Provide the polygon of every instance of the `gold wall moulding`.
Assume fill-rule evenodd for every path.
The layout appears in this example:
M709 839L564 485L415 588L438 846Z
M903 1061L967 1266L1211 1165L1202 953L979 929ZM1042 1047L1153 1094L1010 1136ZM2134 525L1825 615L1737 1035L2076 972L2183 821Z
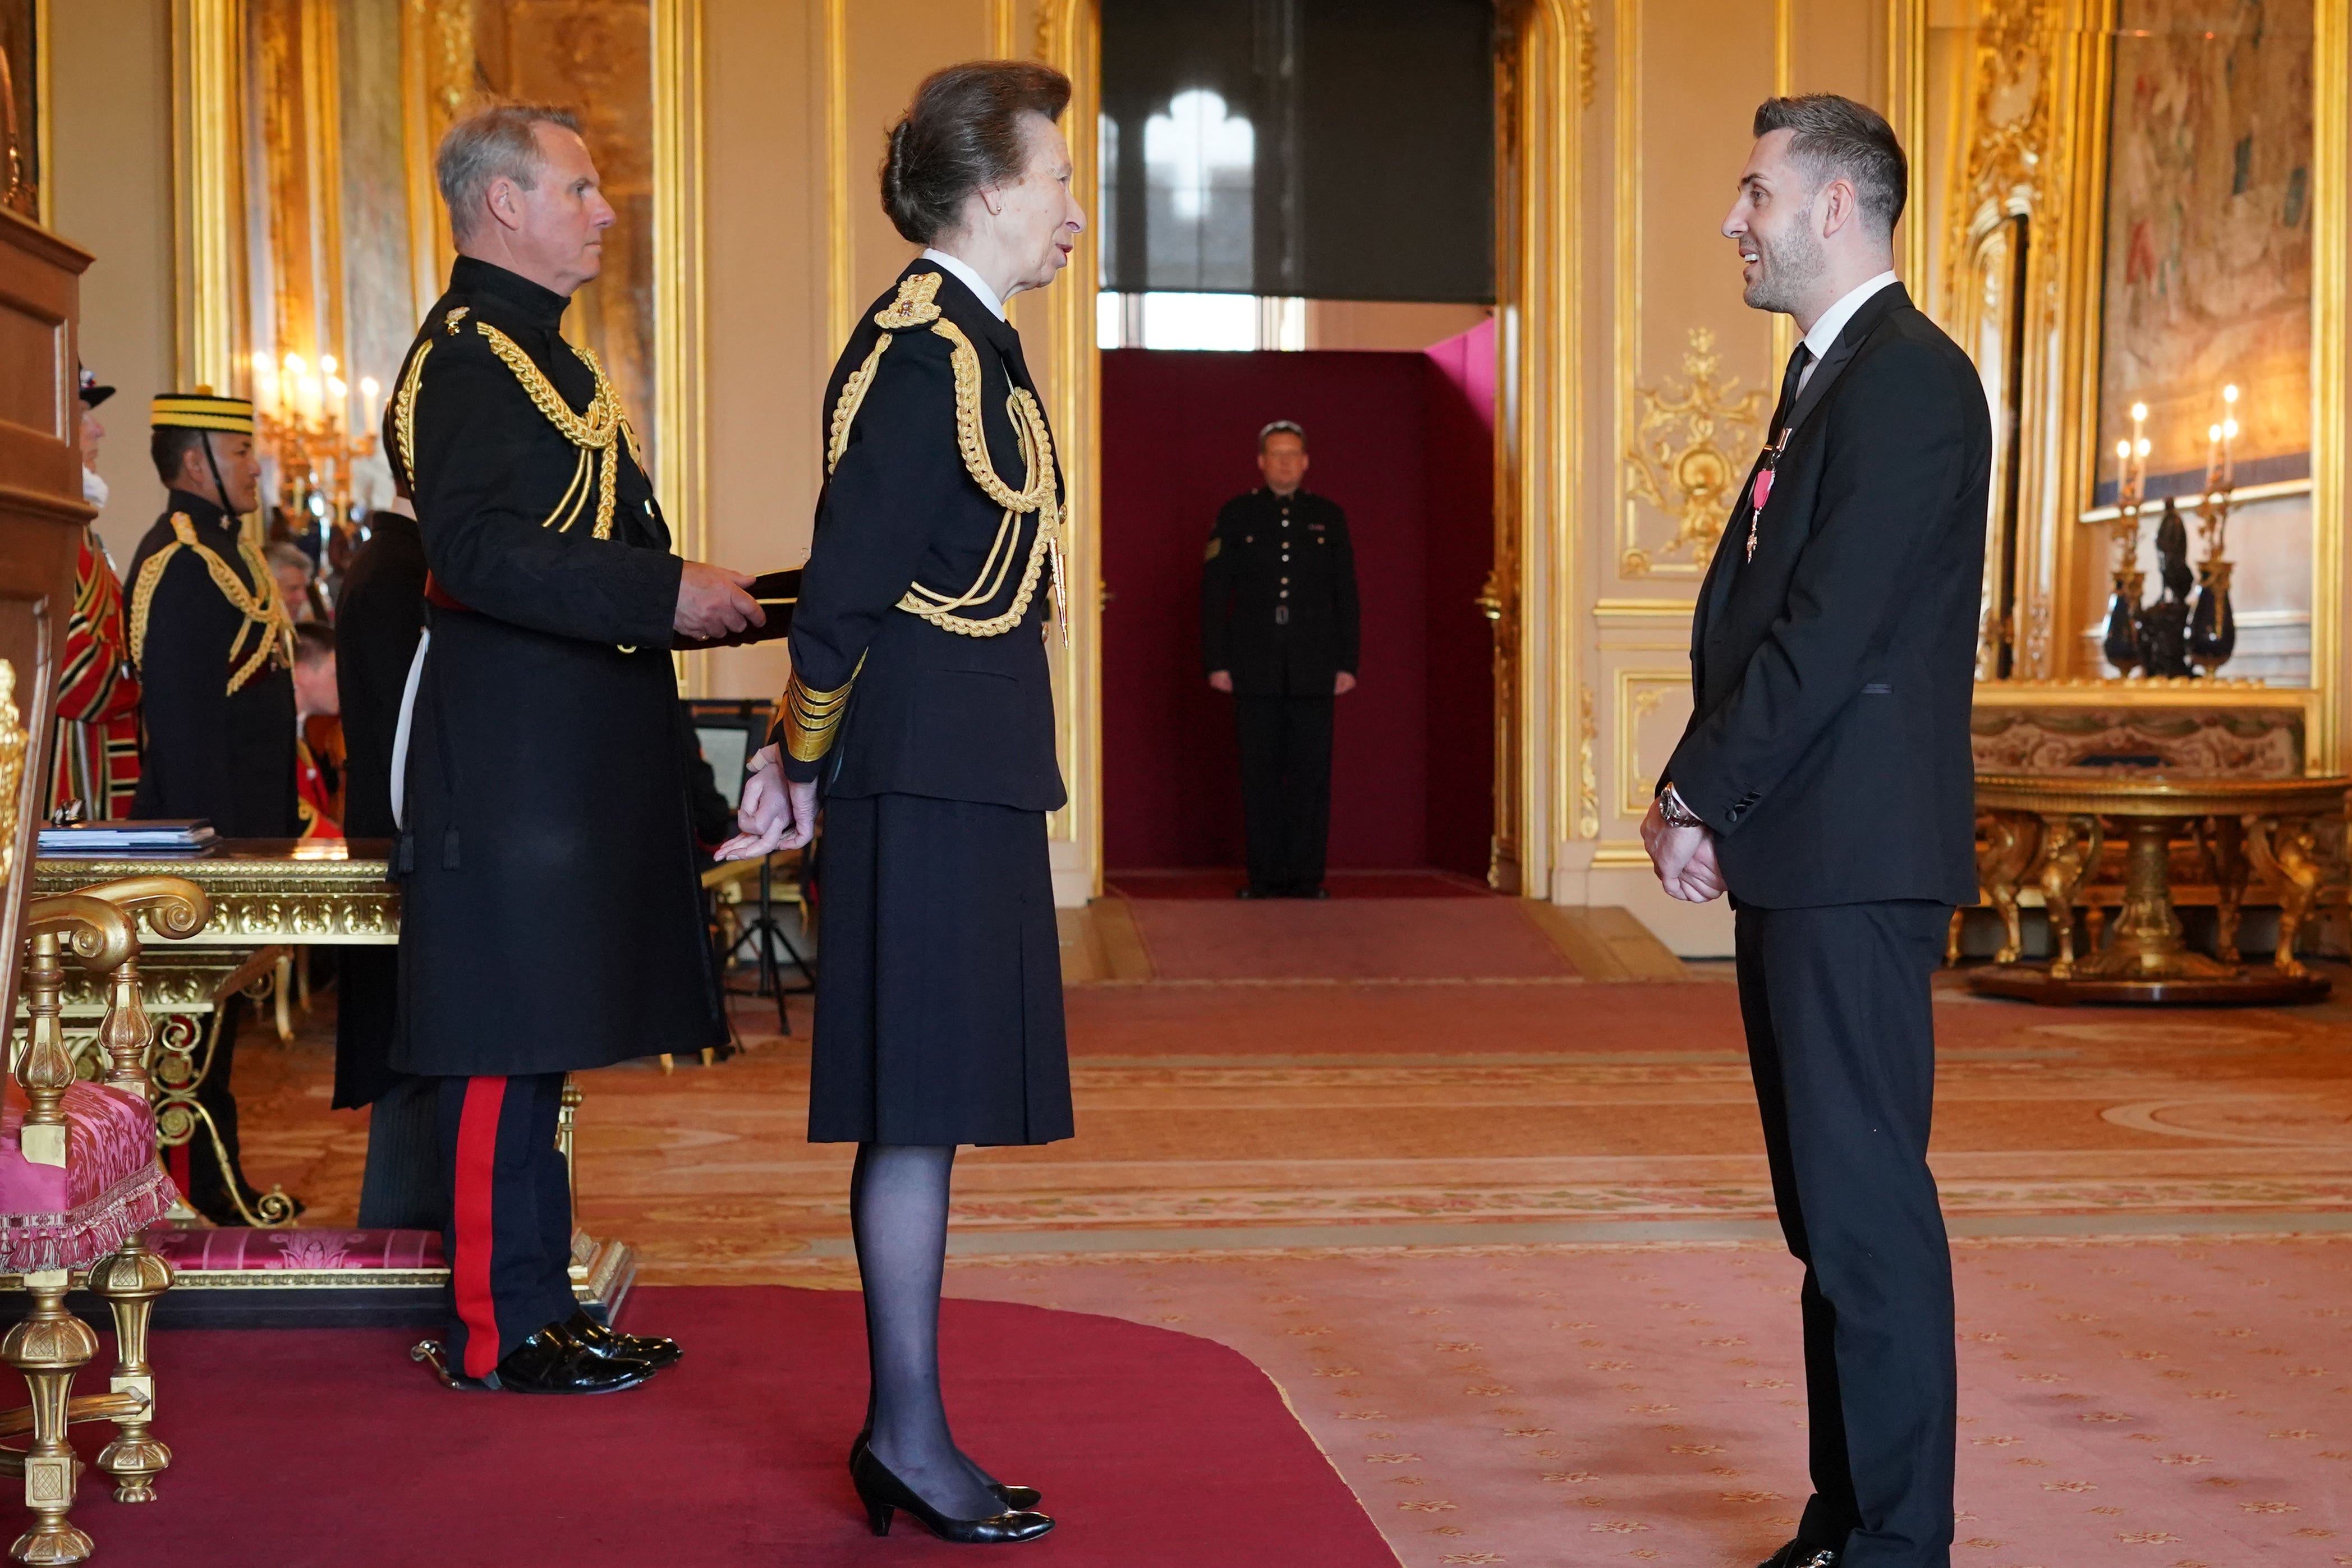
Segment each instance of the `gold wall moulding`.
M1758 437L1767 393L1761 387L1738 393L1738 377L1718 380L1721 357L1710 329L1691 328L1683 363L1686 382L1681 389L1636 386L1635 434L1624 455L1629 494L1622 570L1628 577L1648 576L1661 560L1687 550L1691 566L1703 569L1725 527L1727 507L1744 473L1735 454ZM1645 501L1675 521L1674 538L1652 549L1639 543L1633 502Z

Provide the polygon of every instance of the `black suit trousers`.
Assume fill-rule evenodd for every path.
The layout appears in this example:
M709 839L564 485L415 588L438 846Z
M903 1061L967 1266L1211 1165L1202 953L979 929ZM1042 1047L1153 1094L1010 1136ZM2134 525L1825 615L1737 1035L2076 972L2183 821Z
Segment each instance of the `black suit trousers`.
M1307 892L1322 884L1325 872L1330 804L1334 695L1315 696L1238 695L1234 700L1243 794L1248 880L1252 888L1270 893Z
M1950 908L1938 903L1906 901L1780 909L1741 906L1736 919L1737 975L1776 1201L1790 1250L1806 1266L1801 1299L1813 1489L1798 1532L1808 1545L1840 1549L1840 1568L1948 1568L1953 1525L1956 1400L1954 1313L1948 1247L1935 1184L1927 1162L1935 1072L1930 978L1940 959Z
M434 1078L443 1192L447 1196L443 1243L451 1271L451 1321L446 1349L451 1367L477 1379L487 1375L527 1338L577 1310L569 1275L572 1217L568 1164L556 1144L565 1072Z

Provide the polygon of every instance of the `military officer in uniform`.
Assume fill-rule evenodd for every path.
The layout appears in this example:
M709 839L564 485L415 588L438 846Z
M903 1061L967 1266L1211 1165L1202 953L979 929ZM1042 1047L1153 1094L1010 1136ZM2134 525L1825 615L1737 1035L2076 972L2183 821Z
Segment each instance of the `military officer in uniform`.
M293 635L260 549L240 521L257 503L258 465L253 451L252 403L201 389L153 399L151 453L169 493L164 512L137 549L128 577L130 644L142 694L143 764L131 815L140 819L206 819L226 838L290 838L298 831ZM242 998L232 998L218 1019L218 1040L196 1099L206 1119L173 1160L190 1204L220 1225L278 1223L300 1208L282 1193L261 1194L242 1178L237 1110L230 1087Z
M1346 516L1338 504L1302 488L1309 463L1305 432L1291 421L1276 421L1261 430L1257 462L1265 484L1223 507L1208 544L1202 582L1202 653L1210 685L1234 695L1243 787L1248 880L1239 897L1326 897L1323 883L1328 828L1334 699L1355 687L1360 642L1359 596Z
M747 576L678 559L617 394L593 354L565 340L560 326L572 293L599 273L604 232L615 220L573 116L556 109L497 103L457 121L440 143L435 166L459 256L401 368L386 421L388 452L415 506L428 570L425 629L407 679L393 766L394 864L404 897L391 1071L435 1079L453 1298L447 1338L417 1347L453 1388L586 1394L637 1385L677 1358L672 1341L616 1333L576 1307L569 1279L572 1220L567 1166L554 1143L566 1074L636 1057L714 1048L728 1038L704 932L672 660L672 638L729 636L762 620Z
M1050 283L1070 257L1083 218L1070 193L1071 159L1055 123L1071 94L1066 78L1034 62L981 61L935 71L889 136L882 203L901 235L925 249L860 317L826 388L825 480L791 633L793 675L742 800L743 836L720 849L730 859L808 841L822 781L826 825L817 861L825 945L816 988L809 1099L811 1140L857 1143L849 1201L867 1322L871 1389L866 1424L851 1447L851 1478L877 1534L903 1511L941 1538L961 1542L1025 1542L1053 1528L1034 1489L1002 1483L955 1445L942 1401L936 1333L953 1160L959 1145L1033 1145L1072 1136L1073 1123L1045 818L1066 799L1055 752L1047 620L1059 587L1064 489L1049 428L1005 300Z

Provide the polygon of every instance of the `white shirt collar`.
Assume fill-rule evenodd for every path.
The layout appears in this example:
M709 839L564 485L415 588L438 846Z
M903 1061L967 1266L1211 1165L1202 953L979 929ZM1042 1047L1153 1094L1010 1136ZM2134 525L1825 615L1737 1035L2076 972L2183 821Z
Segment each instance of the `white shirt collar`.
M1885 287L1895 285L1899 280L1895 272L1889 270L1881 273L1861 284L1842 298L1820 318L1802 340L1816 364L1824 358L1848 323L1864 304Z
M961 259L934 248L926 248L921 254L922 259L938 263L954 275L1001 320L1009 320L1003 305L993 290L976 270Z

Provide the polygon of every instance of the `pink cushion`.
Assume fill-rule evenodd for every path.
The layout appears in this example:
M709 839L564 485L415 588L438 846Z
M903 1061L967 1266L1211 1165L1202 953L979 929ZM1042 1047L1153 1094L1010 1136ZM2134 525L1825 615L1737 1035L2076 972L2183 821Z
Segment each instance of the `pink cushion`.
M148 1244L177 1269L289 1270L432 1270L446 1267L440 1232L411 1229L342 1230L221 1228L186 1229L161 1227L148 1232Z
M155 1129L152 1112L142 1096L80 1081L66 1089L62 1104L67 1124L67 1163L62 1168L28 1162L21 1150L21 1130L26 1108L13 1081L0 1107L0 1271L19 1273L42 1269L82 1269L116 1250L131 1233L159 1218L170 1207L173 1190L155 1157Z

